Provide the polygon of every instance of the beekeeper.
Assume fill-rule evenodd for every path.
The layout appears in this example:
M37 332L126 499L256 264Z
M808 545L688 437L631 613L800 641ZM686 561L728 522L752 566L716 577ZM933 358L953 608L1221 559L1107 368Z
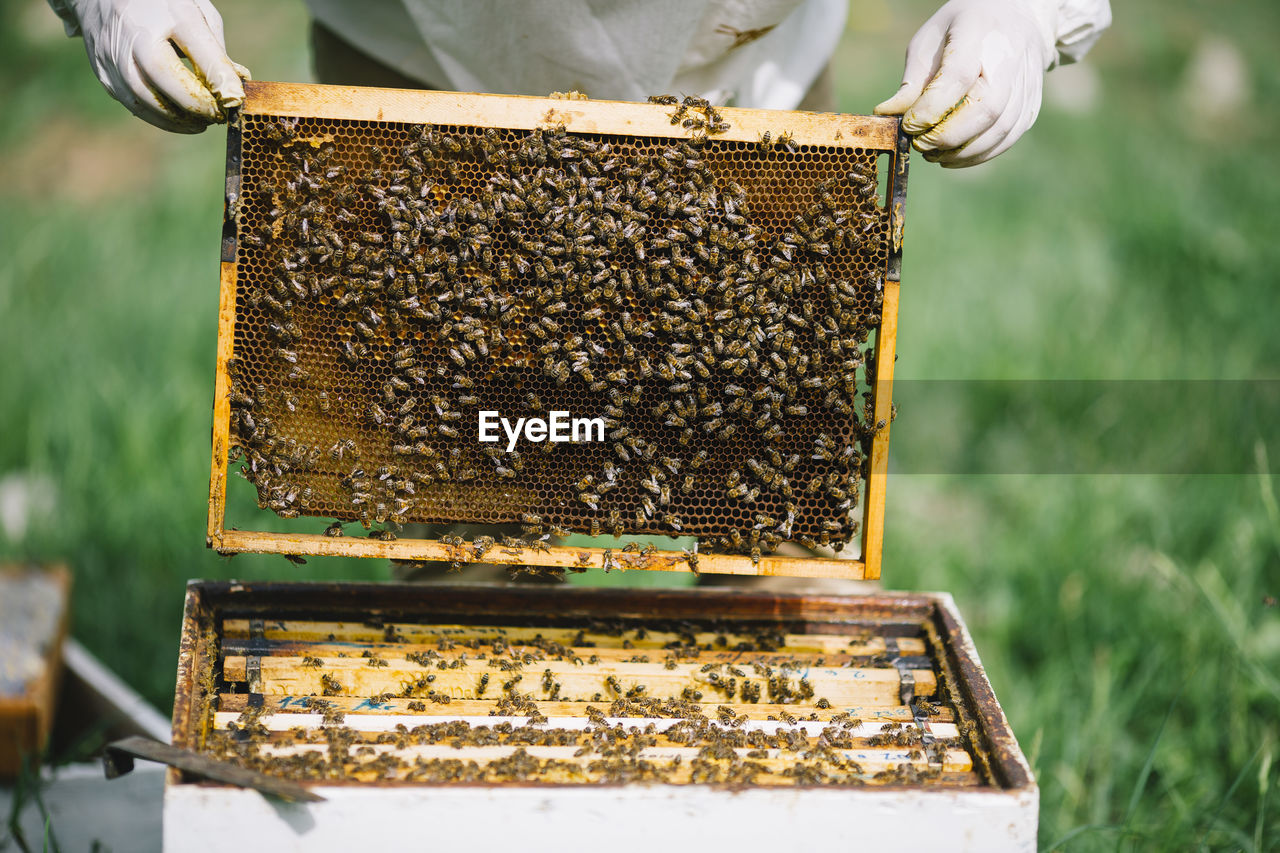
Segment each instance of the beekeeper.
M314 16L311 39L320 82L521 94L576 90L595 98L641 101L656 93L700 94L718 104L771 109L835 110L828 65L844 28L847 0L665 0L593 2L586 0L433 0L305 0ZM1040 104L1045 70L1080 59L1110 23L1109 0L949 0L920 29L908 44L903 82L896 94L876 107L876 113L904 115L904 126L925 158L953 168L983 163L1006 150L1034 123ZM137 116L165 130L197 133L242 102L244 68L227 57L220 13L206 0L49 0L71 35L82 35L94 71L107 90Z

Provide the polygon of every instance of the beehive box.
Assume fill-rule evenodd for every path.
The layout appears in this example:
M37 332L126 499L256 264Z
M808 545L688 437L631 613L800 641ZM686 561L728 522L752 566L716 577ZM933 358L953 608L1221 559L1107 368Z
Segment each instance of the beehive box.
M701 590L675 591L350 584L250 584L193 582L188 588L174 716L174 743L313 784L326 802L294 805L268 801L261 794L172 777L165 796L167 850L303 850L450 844L475 849L580 850L599 843L614 849L811 849L814 844L865 849L1033 849L1038 793L949 596L912 594L830 597Z

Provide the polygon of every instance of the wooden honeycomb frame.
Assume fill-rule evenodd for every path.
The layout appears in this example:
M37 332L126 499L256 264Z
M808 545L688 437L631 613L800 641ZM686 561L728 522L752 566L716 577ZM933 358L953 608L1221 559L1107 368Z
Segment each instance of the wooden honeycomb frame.
M766 132L788 131L796 144L856 147L888 155L889 195L886 206L889 239L880 322L875 335L874 419L887 424L874 437L868 456L859 560L768 554L755 561L744 555L703 553L698 560L698 571L724 574L878 579L880 571L891 402L908 145L896 118L726 109L721 111L731 128L715 139L754 143ZM659 105L265 83L251 83L240 116L293 116L367 122L423 122L438 125L482 125L521 130L562 125L570 132L685 139L686 131L668 121L671 108ZM229 140L226 229L224 233L208 535L208 546L225 553L249 551L304 555L335 555L466 563L473 560L465 548L436 539L373 539L230 529L226 525L226 484L231 443L228 362L234 355L237 281L235 213L240 202L239 133L233 126ZM611 549L552 546L545 550L526 548L491 549L484 562L561 567L602 567L691 571L685 553L660 551L645 558Z

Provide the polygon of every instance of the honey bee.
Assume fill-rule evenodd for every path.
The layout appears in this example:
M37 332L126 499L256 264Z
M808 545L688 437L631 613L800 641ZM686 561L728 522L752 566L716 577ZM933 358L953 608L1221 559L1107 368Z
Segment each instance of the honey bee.
M828 274L825 259L855 248L880 222L865 206L849 210L846 192L861 198L875 185L861 166L827 178L814 190L813 203L771 232L755 225L747 191L709 157L706 137L728 126L706 99L655 95L699 139L677 140L640 156L624 155L605 143L548 128L524 135L416 129L407 141L343 172L320 147L292 146L267 222L250 228L269 273L250 299L268 318L260 327L274 338L271 348L299 353L297 311L320 299L350 333L334 342L340 366L382 371L374 396L351 405L369 424L396 429L392 452L416 469L403 477L410 484L517 479L524 463L497 457L481 472L464 458L437 456L430 439L458 431L462 417L442 398L432 417L424 404L444 386L456 391L458 408L479 406L475 383L490 357L525 359L561 387L581 379L585 391L608 399L610 472L578 486L579 512L595 514L606 497L612 504L608 518L582 519L594 535L659 521L668 530L684 528L672 505L698 489L698 473L709 459L700 442L736 440L745 430L768 451L784 439L784 417L868 418L861 436L874 430L851 375L875 375L871 355L860 352L875 321L877 281ZM846 473L862 464L861 457L818 441L812 450L817 470L843 473L832 482L778 462L722 489L744 504L770 503L802 491L845 503L857 499ZM236 434L251 450L245 474L254 479L297 451L275 449L282 428L247 402L236 403ZM402 518L412 492L373 478L343 486L359 519ZM799 525L796 509L766 510L773 522L723 536L724 547L769 549ZM663 439L638 433L641 393L658 396L652 412ZM460 154L488 164L482 186L468 189ZM294 513L302 497L287 490L269 495L269 507ZM793 149L791 134L763 135L757 150ZM329 450L336 462L356 457L355 442L342 439ZM816 312L810 291L826 293L833 311ZM850 536L847 525L821 532L828 541ZM294 362L291 381L306 384L311 378ZM324 391L315 405L327 414L335 401ZM544 411L533 387L516 392ZM698 451L684 465L672 450ZM537 294L525 305L519 293L532 286ZM361 209L377 210L377 227ZM731 380L715 394L719 374Z

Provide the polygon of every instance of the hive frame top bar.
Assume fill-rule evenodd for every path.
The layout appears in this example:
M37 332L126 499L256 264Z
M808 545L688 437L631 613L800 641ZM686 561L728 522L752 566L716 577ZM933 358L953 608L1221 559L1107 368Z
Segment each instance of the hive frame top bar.
M385 121L447 125L473 125L477 115L484 115L488 124L524 130L562 126L569 132L688 138L688 131L670 121L671 106L628 102L391 89L249 81L245 84L246 100L240 112L259 115L302 116L335 120ZM763 133L789 132L797 145L842 145L894 152L899 134L898 117L776 111L725 107L717 108L730 128L713 136L717 140L757 143Z
M754 561L747 555L702 553L692 562L684 551L660 551L644 556L601 547L492 548L482 562L567 568L646 569L744 575L873 579L880 577L893 368L895 357L898 293L909 141L896 117L724 108L717 108L729 128L712 139L757 144L766 133L790 135L793 145L855 147L887 155L889 249L879 327L875 327L876 375L872 381L875 421L885 424L870 443L862 502L861 553L858 559L767 554ZM566 132L685 139L692 134L680 124L670 122L672 106L659 104L250 81L240 115L300 117L333 120L500 127L519 130L562 127ZM293 555L350 556L471 563L468 547L439 540L402 538L397 541L226 528L226 486L231 446L228 361L234 356L237 282L236 249L236 212L240 199L240 123L234 118L229 132L221 278L220 323L215 391L212 458L207 545L221 553L254 552Z

